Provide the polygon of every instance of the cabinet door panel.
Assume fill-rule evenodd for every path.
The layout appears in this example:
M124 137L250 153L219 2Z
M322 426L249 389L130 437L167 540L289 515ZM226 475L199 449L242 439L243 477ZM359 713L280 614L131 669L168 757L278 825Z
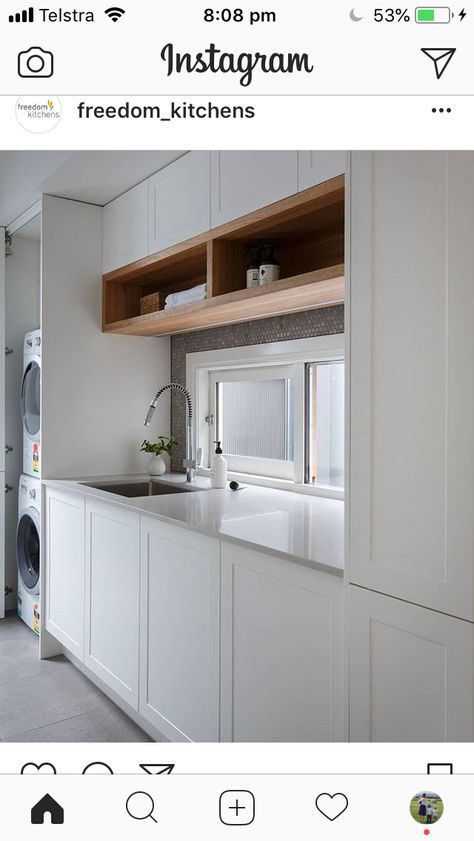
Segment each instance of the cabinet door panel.
M222 542L222 741L287 741L291 742L344 740L346 731L344 720L343 585L342 578L318 572L281 559Z
M474 290L472 279L474 244L470 222L474 215L474 153L428 152L353 153L351 184L351 265L350 282L351 438L350 537L351 582L468 620L474 620L474 423Z
M213 228L274 202L284 197L295 194L298 188L297 164L297 152L281 151L213 151L212 156L211 185L211 227Z
M103 269L104 273L114 270L147 256L148 252L148 180L139 184L107 205L103 209Z
M141 599L141 690L140 713L166 736L174 740L219 741L219 612L220 558L219 541L150 519L142 518Z
M138 711L138 672L139 596L139 516L115 506L87 500L86 507L86 642L85 664L134 708Z
M190 152L163 169L149 179L149 232L148 253L151 254L210 230L210 152Z
M46 510L44 520L46 533L43 538L42 554L45 559L46 577L46 591L42 606L46 617L46 629L73 654L82 661L84 657L84 570L85 566L84 549L84 499L79 495L65 493L46 487L45 498Z
M342 151L321 151L302 151L298 152L298 191L301 191L345 173L345 161L346 153Z
M474 626L470 623L352 586L351 591L350 649L350 741L409 742L473 741L474 733Z

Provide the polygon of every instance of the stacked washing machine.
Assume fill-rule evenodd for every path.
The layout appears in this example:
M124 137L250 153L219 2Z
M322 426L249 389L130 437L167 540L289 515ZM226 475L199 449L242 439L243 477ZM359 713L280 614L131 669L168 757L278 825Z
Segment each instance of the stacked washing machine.
M41 389L41 330L36 330L25 335L24 346L23 375L21 393L21 410L23 425L23 473L20 478L19 493L17 540L18 585L18 615L34 632L39 633L40 608L40 534L41 512L41 416L40 411Z

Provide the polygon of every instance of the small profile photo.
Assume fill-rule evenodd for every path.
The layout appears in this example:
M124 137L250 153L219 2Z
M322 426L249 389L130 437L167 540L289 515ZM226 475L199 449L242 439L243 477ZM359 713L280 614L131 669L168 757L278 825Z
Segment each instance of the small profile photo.
M434 792L426 790L418 793L413 797L410 803L410 813L414 820L421 824L427 825L437 823L443 815L444 807L443 802L440 796Z

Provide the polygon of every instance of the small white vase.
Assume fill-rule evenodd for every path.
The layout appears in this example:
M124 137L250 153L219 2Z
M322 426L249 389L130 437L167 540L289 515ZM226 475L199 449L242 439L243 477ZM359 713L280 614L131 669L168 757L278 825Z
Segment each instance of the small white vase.
M148 471L151 476L158 476L164 474L166 471L166 464L162 456L158 455L159 456L152 456L148 463Z

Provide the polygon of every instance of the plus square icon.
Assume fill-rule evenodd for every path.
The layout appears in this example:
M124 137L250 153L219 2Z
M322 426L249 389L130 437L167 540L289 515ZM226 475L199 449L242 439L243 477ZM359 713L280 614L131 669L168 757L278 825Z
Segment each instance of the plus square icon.
M253 794L247 790L228 790L221 793L219 804L219 813L221 822L227 825L239 825L243 826L251 824L255 817L255 799Z

